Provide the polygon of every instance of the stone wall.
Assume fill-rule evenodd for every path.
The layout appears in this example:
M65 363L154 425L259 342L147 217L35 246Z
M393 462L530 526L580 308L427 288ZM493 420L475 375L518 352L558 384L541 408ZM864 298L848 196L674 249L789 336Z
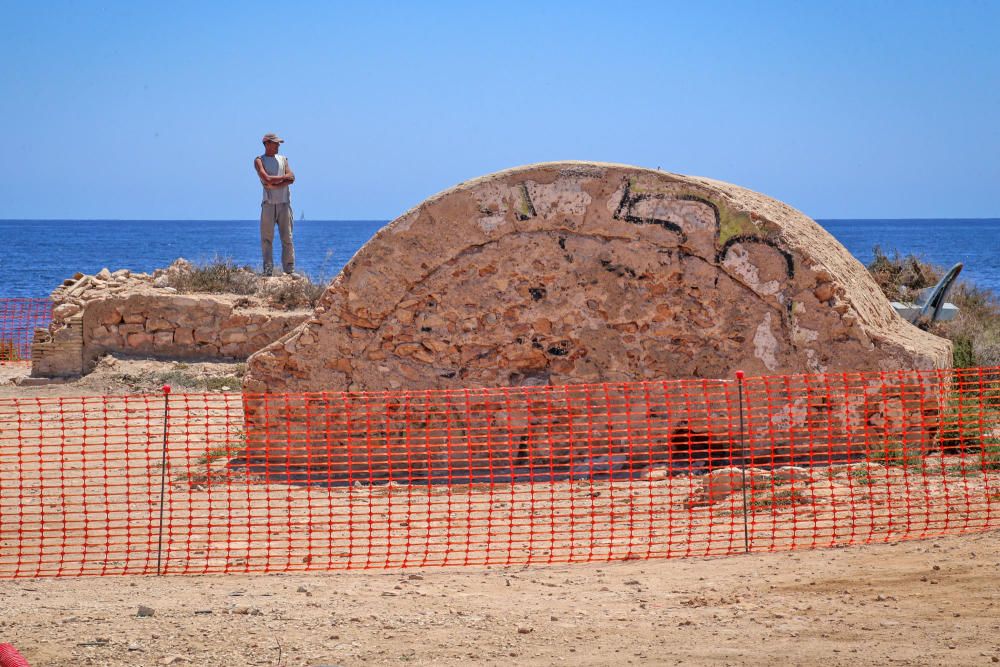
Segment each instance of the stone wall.
M32 377L70 377L87 373L102 355L113 354L169 359L202 360L244 360L257 350L282 336L309 317L309 311L283 311L265 307L257 300L243 296L212 294L181 294L152 276L121 271L113 273L105 270L94 276L77 275L54 292L53 320L48 330L37 330L32 350Z
M950 343L900 320L862 265L814 221L784 204L730 184L620 165L585 163L551 163L518 168L464 183L429 199L386 226L356 254L323 296L313 318L251 357L244 388L251 392L349 391L547 385L677 378L731 378L738 368L750 375L934 368L950 366ZM252 398L246 402L250 450L276 428L305 434L300 449L311 456L351 445L347 436L333 435L323 426L350 405L335 405L326 410L286 404L277 413ZM830 406L839 419L840 442L851 443L848 420L858 415ZM804 417L791 403L782 415L785 427Z
M882 460L893 447L910 452L932 452L949 384L919 371L899 371L890 378L853 375L805 384L801 378L783 382L747 381L744 413L746 438L740 438L737 387L733 381L673 381L549 387L513 387L501 392L471 389L446 394L425 392L269 394L244 396L248 424L246 457L240 462L276 481L326 484L375 483L452 483L561 480L594 477L633 477L658 467L678 474L747 463L769 467L787 465L829 465L866 456Z

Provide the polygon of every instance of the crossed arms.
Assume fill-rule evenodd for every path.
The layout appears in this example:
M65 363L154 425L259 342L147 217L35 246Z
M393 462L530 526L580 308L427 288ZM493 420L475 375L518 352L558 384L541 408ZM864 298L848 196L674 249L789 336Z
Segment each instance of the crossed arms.
M295 176L286 159L285 163L286 174L279 176L272 176L267 174L264 168L261 157L257 157L254 162L257 173L263 186L267 189L272 189L292 184L295 180Z

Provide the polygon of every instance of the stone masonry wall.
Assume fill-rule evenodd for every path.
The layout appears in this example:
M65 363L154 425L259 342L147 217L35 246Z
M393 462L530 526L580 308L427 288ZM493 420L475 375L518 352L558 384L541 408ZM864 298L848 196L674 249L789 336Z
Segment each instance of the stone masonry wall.
M447 481L454 483L520 481L642 474L654 468L686 472L745 463L764 466L829 465L867 455L877 459L894 446L913 452L933 451L940 408L946 403L947 383L929 382L926 373L899 371L889 378L846 376L808 386L798 379L766 385L751 378L746 384L745 439L738 438L737 388L732 381L674 381L545 387L513 387L499 393L472 389L445 395L430 392L328 393L245 395L249 436L244 463L275 481L329 484Z
M79 275L54 292L53 320L48 330L37 330L32 350L32 377L70 377L87 373L101 356L108 353L169 359L195 359L243 360L262 347L286 334L310 315L308 311L280 311L264 307L254 300L234 295L179 294L161 282L157 286L151 276L123 271L112 273L106 269L95 276Z
M467 182L431 198L386 226L356 254L323 296L313 318L251 357L244 387L249 392L349 391L547 385L681 378L731 378L738 368L751 375L938 368L950 365L950 343L907 324L897 316L863 266L817 223L783 203L726 183L621 165L589 163L550 163L517 168ZM316 466L350 446L352 428L330 430L330 420L347 420L363 396L330 397L330 405L268 405L266 399L247 398L248 440L251 451L277 431L302 434L288 456L307 456ZM839 449L851 449L850 423L860 408L825 406L837 421ZM811 417L791 400L787 410L775 412L784 430ZM550 456L541 445L529 454L543 462ZM880 396L901 389L877 387ZM906 418L927 420L928 414L908 414ZM936 396L936 386L920 389ZM367 414L368 424L382 415Z

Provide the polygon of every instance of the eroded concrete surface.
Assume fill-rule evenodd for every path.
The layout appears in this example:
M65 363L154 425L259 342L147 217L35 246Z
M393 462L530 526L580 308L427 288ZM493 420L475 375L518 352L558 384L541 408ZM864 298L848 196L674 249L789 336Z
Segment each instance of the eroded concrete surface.
M312 318L251 357L244 388L251 391L378 390L532 385L677 378L729 378L738 368L750 375L831 371L944 367L950 364L950 343L908 325L897 317L863 266L814 221L783 203L727 183L620 165L588 163L546 163L513 169L461 184L427 200L386 226L358 252L328 289Z

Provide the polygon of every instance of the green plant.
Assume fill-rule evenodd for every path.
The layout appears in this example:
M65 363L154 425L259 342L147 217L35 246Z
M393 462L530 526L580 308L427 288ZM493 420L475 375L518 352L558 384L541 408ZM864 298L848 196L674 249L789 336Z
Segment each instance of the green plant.
M896 467L919 470L925 468L925 461L920 452L906 446L897 440L889 439L883 441L877 449L869 457L869 461L889 467Z
M210 391L217 390L236 389L240 388L242 382L240 378L235 376L230 375L228 376L215 376L205 378L205 388Z
M943 451L950 453L982 448L989 434L1000 428L1000 387L993 378L980 383L969 382L959 375L959 382L968 385L965 389L950 393L947 400L938 439Z
M864 466L860 466L851 470L849 474L851 478L855 480L859 485L870 486L874 484L875 478L873 477L869 468Z
M214 462L221 459L230 457L232 450L228 444L224 444L209 449L194 461L194 465L199 466L209 466Z
M215 480L219 480L225 474L224 470L212 469L212 464L223 459L229 459L236 450L231 444L222 444L207 449L204 453L193 460L189 466L173 478L173 482L185 483L192 486L209 485Z
M809 502L810 498L799 489L787 488L776 489L773 493L766 493L759 495L755 495L750 499L749 507L752 511L775 510L792 507L796 505L804 504Z
M978 467L984 471L991 471L1000 470L1000 438L991 438L989 443L980 451L978 459Z
M955 367L960 368L981 366L985 367L1000 366L1000 299L992 291L978 288L965 283L959 283L949 296L949 300L959 308L958 315L951 321L937 323L930 328L932 332L948 338L953 341L953 359Z
M190 372L185 372L186 366L179 365L170 370L156 373L155 382L181 387L211 391L221 390L227 388L236 390L240 388L242 383L241 378L235 375L205 376Z
M974 354L972 340L963 334L953 340L953 366L957 368L966 368L975 366L975 356Z
M6 339L2 339L0 342L0 361L7 362L13 362L22 361L19 348L15 341Z
M175 387L200 388L201 384L200 378L185 371L184 369L175 367L173 369L156 373L155 378L156 382L162 384L168 384Z
M964 476L970 473L982 473L1000 470L1000 439L994 438L978 452L967 453L963 458L961 463L949 466L945 471L949 474Z

